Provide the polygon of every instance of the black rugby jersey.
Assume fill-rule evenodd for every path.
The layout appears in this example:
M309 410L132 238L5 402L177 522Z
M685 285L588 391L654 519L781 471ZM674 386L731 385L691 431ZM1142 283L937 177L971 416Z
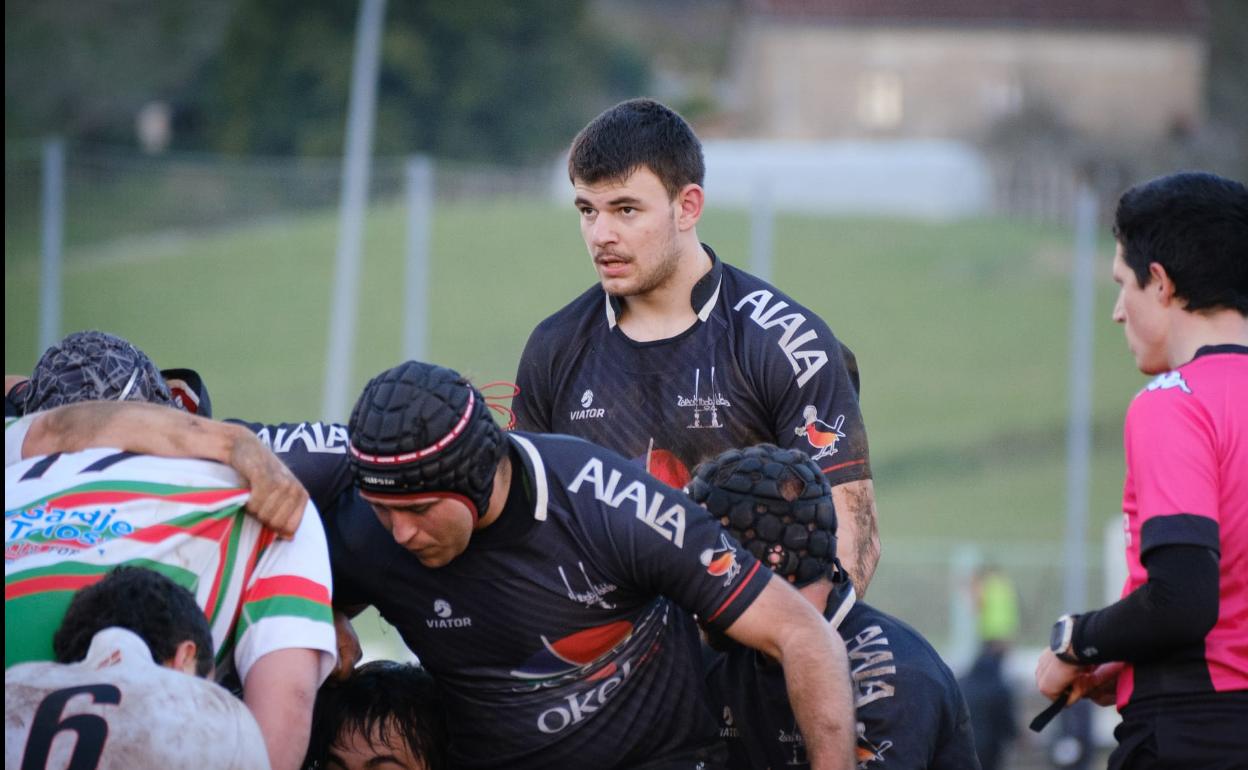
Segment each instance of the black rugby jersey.
M430 569L396 543L352 486L345 456L313 440L277 441L280 436L338 436L332 425L268 426L270 439L296 475L317 490L331 555L335 605L373 604L439 682L451 737L452 765L474 768L640 767L651 761L716 750L714 719L701 682L699 641L691 612L722 631L753 602L771 576L699 506L616 454L571 437L509 433L514 480L503 515L488 528L474 532L467 550L443 568Z
M852 594L839 602L830 596L827 616L834 624L843 613L837 628L847 647L857 712L857 760L859 769L944 769L975 770L979 768L966 704L950 669L921 635L905 623L862 602L854 602ZM720 735L730 750L732 769L809 767L804 742L790 706L782 667L753 650L734 643L728 652L709 655L706 678L714 707L720 719Z
M597 285L537 326L527 342L517 373L518 394L514 404L519 429L575 435L610 448L645 465L653 475L675 487L683 487L696 465L728 449L767 442L808 451L834 485L870 477L868 445L855 389L846 361L853 359L820 318L771 285L722 261L704 244L713 268L695 285L690 298L699 320L688 331L669 339L642 343L629 339L614 322L620 305Z

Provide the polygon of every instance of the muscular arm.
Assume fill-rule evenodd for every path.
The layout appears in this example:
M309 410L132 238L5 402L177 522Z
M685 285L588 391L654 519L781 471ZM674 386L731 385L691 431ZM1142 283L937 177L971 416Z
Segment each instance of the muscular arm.
M871 478L845 483L832 487L832 495L837 514L837 556L849 574L859 597L864 597L878 563L881 551L873 484Z
M213 460L230 466L246 480L252 491L247 507L261 522L287 537L293 536L307 503L307 492L288 469L245 427L202 418L169 407L133 402L84 402L54 409L40 414L31 425L22 446L22 457L81 450L92 447L113 447L127 451L166 457L189 457Z
M297 770L301 765L307 750L311 728L312 711L318 686L319 651L310 649L292 648L271 652L258 659L248 672L244 687L244 701L259 725L267 747L272 770Z
M810 603L773 575L761 594L727 630L728 636L782 662L791 707L805 740L812 769L854 768L855 717L846 651L841 639Z

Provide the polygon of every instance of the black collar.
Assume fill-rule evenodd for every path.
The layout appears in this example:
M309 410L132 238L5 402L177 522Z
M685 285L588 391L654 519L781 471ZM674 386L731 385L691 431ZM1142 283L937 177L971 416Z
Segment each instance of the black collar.
M1193 360L1205 355L1228 354L1233 354L1248 355L1248 346L1230 343L1226 344L1210 345L1200 347L1193 358Z
M707 244L700 244L712 261L711 269L696 282L691 291L691 306L700 321L706 321L713 309L718 299L722 278L722 264L712 249ZM623 312L623 303L621 298L603 293L606 299L605 311L609 328L616 328L618 316Z

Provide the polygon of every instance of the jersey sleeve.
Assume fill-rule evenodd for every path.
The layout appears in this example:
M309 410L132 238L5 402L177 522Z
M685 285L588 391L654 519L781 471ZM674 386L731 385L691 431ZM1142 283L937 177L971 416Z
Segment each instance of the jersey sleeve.
M1141 392L1129 407L1124 429L1128 484L1134 491L1139 523L1141 558L1157 547L1176 544L1197 545L1219 551L1218 527L1219 513L1219 466L1212 422L1196 397L1177 388Z
M551 375L554 363L549 337L542 323L533 331L527 342L519 363L516 378L518 390L512 405L516 418L516 429L531 432L550 433L552 424L553 390Z
M325 534L315 510L309 505L292 540L274 540L262 553L242 595L240 616L235 632L235 666L244 684L251 666L265 654L282 649L312 649L320 652L319 682L324 680L336 662L337 648L331 608L331 577Z
M810 454L833 486L871 478L868 440L859 404L857 388L857 359L841 343L822 320L808 311L791 314L787 323L780 310L768 317L762 338L746 344L753 380L773 421L772 429L780 447L800 449ZM745 325L748 335L758 335L758 330L748 321Z
M22 446L37 413L19 418L5 417L5 468L22 462Z
M308 492L313 502L322 514L332 509L332 505L341 493L354 483L346 453L349 442L346 425L317 422L266 424L233 419L225 421L240 424L249 429L286 464Z
M641 592L663 594L718 631L730 626L761 592L772 574L722 528L716 520L683 493L664 485L621 457L591 457L569 488L575 510L587 513L579 520L602 530L601 534L590 532L587 541L598 544L604 564L623 581Z

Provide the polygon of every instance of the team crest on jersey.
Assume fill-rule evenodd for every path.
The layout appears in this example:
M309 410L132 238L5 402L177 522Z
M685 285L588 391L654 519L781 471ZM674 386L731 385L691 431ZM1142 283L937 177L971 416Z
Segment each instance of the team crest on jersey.
M804 424L794 428L794 434L798 436L805 436L810 446L816 451L812 458L814 461L836 454L839 440L845 438L845 434L841 431L845 418L844 414L838 416L834 422L830 424L818 418L818 414L815 405L807 405L803 411Z
M719 409L732 406L718 389L715 378L715 367L711 366L708 382L703 383L700 368L695 369L693 396L677 395L677 406L683 408L692 407L692 422L685 427L690 429L713 428L722 428L723 426L719 419Z
M1146 391L1166 390L1177 388L1188 395L1193 392L1183 378L1181 372L1176 370L1165 373L1154 378L1145 388Z
M719 537L719 546L705 549L700 555L700 561L707 569L708 574L717 577L725 577L724 586L728 586L741 570L741 566L736 559L736 549L726 534L721 533Z
M619 588L612 583L602 582L595 583L589 576L582 561L578 561L578 567L586 588L582 591L574 589L562 565L558 566L558 571L566 589L568 598L587 607L597 606L603 609L609 610L614 609L615 605L605 600L606 596Z
M590 419L602 419L605 415L605 409L600 407L593 406L595 396L592 390L586 389L583 393L579 402L581 407L579 410L575 409L569 412L569 420L576 421Z

